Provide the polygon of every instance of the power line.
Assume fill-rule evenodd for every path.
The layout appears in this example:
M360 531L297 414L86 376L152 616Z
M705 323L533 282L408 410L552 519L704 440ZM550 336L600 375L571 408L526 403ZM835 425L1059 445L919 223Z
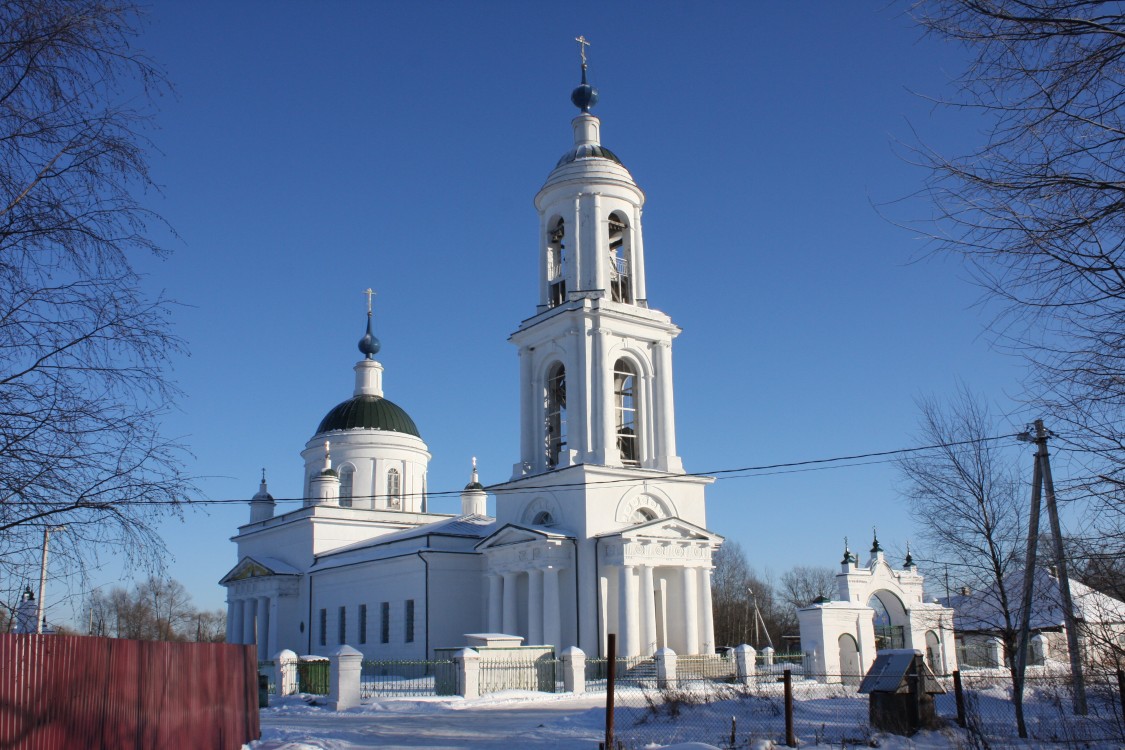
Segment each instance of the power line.
M506 495L587 486L598 486L668 481L673 482L688 478L740 479L774 475L849 468L891 462L892 457L928 451L987 443L1016 438L1016 433L907 448L823 458L686 473L654 473L641 477L626 477L588 482L562 482L525 487L504 488L500 485L485 486L485 491L497 495ZM129 500L128 505L215 505L248 503L251 499L242 497L221 499L208 498L177 500ZM407 498L424 496L428 498L461 496L463 489L417 493L404 493L398 497ZM62 502L58 503L9 501L2 505L34 504L45 507L75 505L77 510L86 507L95 510L100 503L92 503L87 507L80 503ZM304 503L306 498L273 498L275 503ZM352 495L352 501L380 498L387 495Z

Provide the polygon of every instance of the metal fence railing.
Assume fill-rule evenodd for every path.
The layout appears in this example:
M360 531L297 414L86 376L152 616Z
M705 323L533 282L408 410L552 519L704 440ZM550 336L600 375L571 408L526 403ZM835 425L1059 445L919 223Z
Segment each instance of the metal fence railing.
M275 662L271 660L258 660L257 667L258 674L266 676L268 681L268 693L271 695L277 695L276 675Z
M676 686L619 691L615 697L615 738L629 748L700 741L721 748L747 748L766 738L781 746L791 737L793 746L871 746L883 731L870 726L870 695L860 694L850 675L795 675L791 670L788 709L783 682L759 681L724 683L711 680L678 680ZM1028 674L1024 702L1028 739L1018 739L1010 678L1000 670L962 673L964 726L960 726L953 678L938 678L946 692L934 696L935 725L943 726L953 747L1125 747L1125 727L1122 698L1115 675L1090 675L1087 682L1088 715L1074 714L1070 674Z
M649 657L616 658L615 681L618 687L655 688L657 680L655 661ZM587 692L604 692L607 688L609 660L605 658L587 659L585 663L585 682Z
M736 666L733 658L716 655L700 655L698 656L682 656L677 658L676 671L679 681L683 682L692 681L709 681L729 683L736 680Z
M454 695L457 691L457 676L455 663L450 660L384 660L376 661L364 660L361 667L360 688L360 699L378 697L440 695Z
M1056 743L1077 747L1093 742L1125 742L1125 722L1122 717L1122 701L1115 675L1093 673L1087 676L1087 715L1079 716L1074 713L1073 683L1068 672L1029 668L1025 679L1024 702L1024 716L1028 739L1038 744ZM1011 677L1005 669L965 670L960 673L967 732L988 742L1018 736ZM947 695L938 696L937 709L940 715L956 716L952 679L948 679Z
M329 695L329 662L327 658L316 658L312 659L302 658L297 665L298 687L299 692L317 695Z
M560 691L562 678L558 660L546 656L533 660L505 659L482 659L479 663L479 688L482 695L508 690L525 690L549 693Z

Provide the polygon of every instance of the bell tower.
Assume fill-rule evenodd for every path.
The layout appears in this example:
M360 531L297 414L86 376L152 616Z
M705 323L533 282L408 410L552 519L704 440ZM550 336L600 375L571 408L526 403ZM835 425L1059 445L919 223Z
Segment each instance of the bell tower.
M619 158L601 143L601 121L590 112L599 95L588 82L583 62L582 81L570 97L581 113L572 121L574 144L560 159L534 200L539 217L539 291L536 311L510 339L519 347L521 366L521 454L513 478L581 464L645 468L678 474L683 467L676 453L672 385L671 341L680 331L665 314L649 307L646 288L642 214L645 196Z
M608 633L619 634L619 656L649 655L666 646L684 655L714 652L710 583L711 554L723 539L706 528L704 489L713 479L686 474L676 450L671 345L680 330L667 315L649 306L642 215L645 196L617 155L603 145L600 120L591 113L599 94L588 82L582 37L582 81L570 96L579 113L572 121L573 145L562 155L534 199L538 217L538 282L534 313L509 337L520 353L520 454L509 482L492 486L499 529L476 548L484 554L491 626L561 646L577 645L588 654L605 654Z

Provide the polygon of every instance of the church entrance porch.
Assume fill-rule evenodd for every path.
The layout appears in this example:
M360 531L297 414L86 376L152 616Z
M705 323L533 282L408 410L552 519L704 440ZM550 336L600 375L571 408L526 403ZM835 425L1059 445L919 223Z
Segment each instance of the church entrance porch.
M679 654L714 654L714 634L711 595L711 554L722 538L682 520L664 518L599 537L599 632L602 654L606 653L608 633L617 633L617 653L619 657L649 656L662 648L669 648Z
M488 632L522 636L525 645L550 645L559 650L576 642L576 588L574 578L574 545L571 537L551 529L507 525L481 542L476 548L485 556L487 623Z

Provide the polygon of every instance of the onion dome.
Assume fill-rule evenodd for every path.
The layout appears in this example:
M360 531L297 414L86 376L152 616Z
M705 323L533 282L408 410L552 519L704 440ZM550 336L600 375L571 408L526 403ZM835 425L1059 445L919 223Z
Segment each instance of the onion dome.
M274 502L274 498L269 493L267 489L267 484L266 479L265 470L263 467L262 472L262 476L258 492L251 499L252 502Z
M871 550L872 555L884 551L880 544L877 538L877 534L873 528L873 542Z
M484 490L483 486L479 481L475 455L472 459L472 469L470 482L465 486L464 490Z
M587 83L587 68L585 63L582 64L582 76L580 85L573 90L571 96L571 102L585 114L589 114L590 109L597 103L599 97L597 89Z
M843 558L841 564L847 565L853 563L857 562L855 555L849 550L848 544L847 537L845 537L845 548Z
M337 430L382 430L407 434L420 438L419 432L413 420L403 409L388 399L379 396L367 395L358 395L333 407L321 421L316 431L316 435Z
M368 315L366 332L362 339L358 342L358 347L361 353L364 354L366 359L373 359L375 354L379 353L381 346L379 339L374 336L372 330L372 314L369 309Z

